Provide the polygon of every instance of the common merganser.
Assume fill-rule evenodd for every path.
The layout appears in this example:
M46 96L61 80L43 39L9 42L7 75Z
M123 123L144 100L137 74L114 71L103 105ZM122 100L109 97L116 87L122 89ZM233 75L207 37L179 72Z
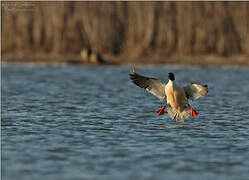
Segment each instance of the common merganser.
M192 83L184 87L180 87L175 81L175 77L173 73L172 72L168 73L169 82L166 84L159 80L155 78L146 77L141 75L137 74L134 69L131 69L130 76L132 82L141 88L143 88L157 97L162 101L166 98L167 102L166 105L161 108L161 109L157 111L158 115L163 115L166 108L167 107L167 111L169 115L173 120L175 119L180 122L184 122L184 120L189 118L190 115L196 117L200 114L199 113L191 107L188 101L188 99L195 100L203 96L206 96L208 92L208 87L207 85L203 85Z

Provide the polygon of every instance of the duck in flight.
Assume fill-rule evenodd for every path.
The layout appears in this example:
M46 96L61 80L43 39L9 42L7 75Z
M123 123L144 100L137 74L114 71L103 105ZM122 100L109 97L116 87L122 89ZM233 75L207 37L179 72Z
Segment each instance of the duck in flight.
M143 88L157 97L162 101L166 98L167 104L157 111L158 115L163 115L166 108L167 106L167 111L169 115L172 119L180 122L184 122L184 120L189 118L191 114L191 116L198 117L199 113L191 107L188 101L189 99L194 100L195 100L203 96L206 96L208 92L208 87L207 85L203 85L192 83L184 87L180 87L175 81L175 77L173 73L168 73L169 82L166 84L159 80L155 78L146 77L141 75L137 74L133 68L130 73L130 77L133 83L141 88Z

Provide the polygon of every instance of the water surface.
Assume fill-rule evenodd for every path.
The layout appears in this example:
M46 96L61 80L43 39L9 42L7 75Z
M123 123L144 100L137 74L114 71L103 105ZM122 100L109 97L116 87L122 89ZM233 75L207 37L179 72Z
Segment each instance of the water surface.
M184 123L173 122L167 115L159 116L154 112L163 105L157 98L132 84L128 77L129 67L69 66L44 66L4 65L2 70L2 177L5 180L45 180L112 179L167 179L180 180L184 179L199 180L217 179L216 180L248 179L249 171L249 68L207 68L171 66L159 67L138 67L137 71L142 74L159 78L167 82L167 73L170 71L175 73L176 79L181 85L185 85L189 82L205 83L209 85L209 95L191 103L201 114L198 119L192 119Z

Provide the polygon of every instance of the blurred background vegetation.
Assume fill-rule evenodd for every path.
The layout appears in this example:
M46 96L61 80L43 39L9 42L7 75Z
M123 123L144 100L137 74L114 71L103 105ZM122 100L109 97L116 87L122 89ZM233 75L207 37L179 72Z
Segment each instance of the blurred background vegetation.
M121 63L141 62L148 63L165 63L173 61L187 61L188 57L194 61L204 61L205 57L210 57L218 61L216 57L227 60L232 57L231 62L241 62L249 64L249 2L2 2L2 60L5 61L31 59L34 61L45 61L45 59L52 61L67 59L79 59L81 50L85 48Z

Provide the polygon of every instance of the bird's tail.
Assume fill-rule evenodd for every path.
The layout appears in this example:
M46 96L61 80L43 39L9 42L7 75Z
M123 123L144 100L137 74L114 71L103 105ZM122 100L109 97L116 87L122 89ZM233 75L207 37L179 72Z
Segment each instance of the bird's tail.
M189 119L190 115L190 112L188 107L187 107L181 112L178 111L170 106L169 107L167 110L170 117L174 120L174 119L178 122L184 122L184 121Z

